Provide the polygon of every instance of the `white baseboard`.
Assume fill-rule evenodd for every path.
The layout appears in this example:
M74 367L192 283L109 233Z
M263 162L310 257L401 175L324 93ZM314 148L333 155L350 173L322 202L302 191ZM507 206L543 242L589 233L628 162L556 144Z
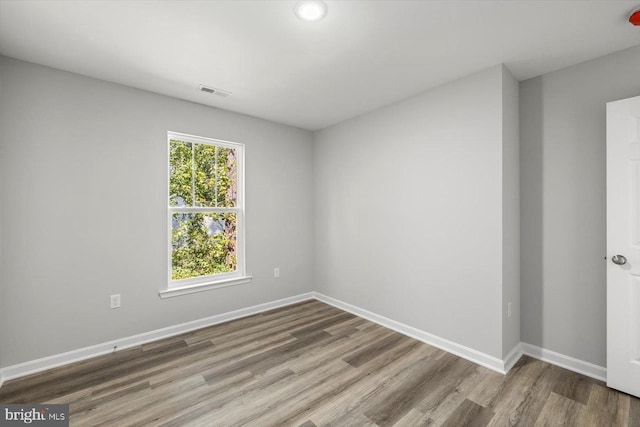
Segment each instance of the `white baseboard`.
M506 375L505 363L500 359L429 333L396 321L344 302L317 292L313 292L315 298L319 300L388 328L400 333L451 353L475 363Z
M507 374L524 354L536 359L606 382L606 368L549 350L526 343L519 343L511 350L503 360L415 328L325 295L313 291L314 298L318 300L354 314L398 332L416 339L503 374Z
M314 299L313 292L307 293L212 316L140 334L91 346L18 364L0 369L0 385L5 381L25 376L42 371L105 354L112 352L115 345L120 350L133 347L150 342L166 338L228 321L260 313L277 308L308 300Z
M518 343L509 353L503 360L505 373L508 373L523 355L524 354L523 349L523 343Z
M592 378L606 382L607 371L606 368L559 353L533 345L525 343L522 343L523 353L529 356L557 366L561 367Z
M606 381L606 368L573 358L559 353L526 343L517 344L503 360L385 317L317 292L307 293L229 312L148 332L87 347L10 366L0 369L0 387L6 381L75 362L106 354L112 351L115 345L120 350L133 347L206 327L308 300L315 299L356 315L383 326L503 374L507 373L517 362L523 354L599 380Z

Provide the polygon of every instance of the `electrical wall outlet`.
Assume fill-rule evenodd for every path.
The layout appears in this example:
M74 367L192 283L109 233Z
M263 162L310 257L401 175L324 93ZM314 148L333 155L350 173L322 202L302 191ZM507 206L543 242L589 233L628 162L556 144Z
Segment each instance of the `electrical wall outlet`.
M280 276L280 269L279 267L275 267L273 272L274 278L279 278Z
M116 295L111 295L110 300L110 308L112 309L119 308L121 304L121 298L120 294L114 294Z

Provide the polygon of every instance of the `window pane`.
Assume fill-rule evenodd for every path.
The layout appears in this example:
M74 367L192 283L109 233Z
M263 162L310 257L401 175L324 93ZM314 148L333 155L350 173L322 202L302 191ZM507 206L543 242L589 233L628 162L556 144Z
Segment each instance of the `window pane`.
M228 148L202 144L195 144L195 148L194 156L195 160L194 177L196 206L207 207L236 207L237 177L236 150Z
M226 272L236 271L236 213L173 213L172 218L172 280L176 280Z
M192 144L187 142L171 140L170 143L169 186L169 202L170 206L192 206Z

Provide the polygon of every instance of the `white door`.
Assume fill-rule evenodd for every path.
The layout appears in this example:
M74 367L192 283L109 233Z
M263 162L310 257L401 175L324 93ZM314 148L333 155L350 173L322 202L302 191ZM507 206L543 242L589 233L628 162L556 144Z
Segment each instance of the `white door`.
M607 383L609 387L640 397L640 96L607 103Z

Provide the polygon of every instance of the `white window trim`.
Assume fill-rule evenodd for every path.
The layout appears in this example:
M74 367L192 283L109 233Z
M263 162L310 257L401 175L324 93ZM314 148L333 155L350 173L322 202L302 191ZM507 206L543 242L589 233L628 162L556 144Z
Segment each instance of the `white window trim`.
M167 288L159 290L159 297L165 298L183 295L247 283L251 282L252 277L246 273L245 241L244 198L245 189L244 184L244 144L174 132L169 131L167 135L167 179L166 183L167 209ZM169 148L171 139L200 144L213 145L235 149L237 154L237 192L236 207L232 208L186 207L178 208L169 206L169 187L170 175ZM177 212L191 213L204 212L235 212L237 224L236 229L236 248L237 270L233 272L210 275L178 280L171 280L172 266L172 242L171 238L172 214Z

